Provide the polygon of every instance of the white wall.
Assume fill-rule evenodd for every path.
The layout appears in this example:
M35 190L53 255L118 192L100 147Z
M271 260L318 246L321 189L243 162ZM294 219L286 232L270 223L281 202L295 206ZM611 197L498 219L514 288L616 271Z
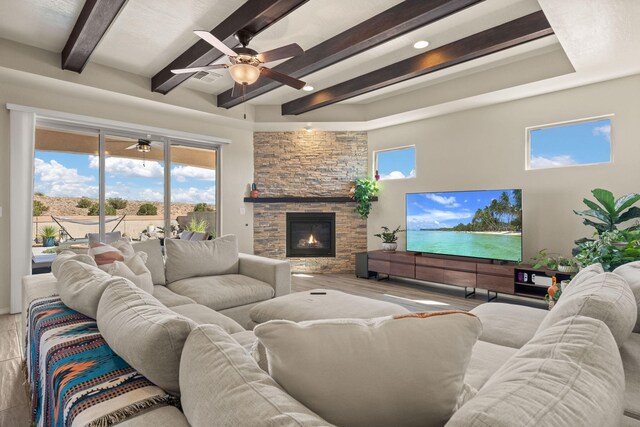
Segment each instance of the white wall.
M222 232L237 234L241 251L253 253L252 207L242 202L247 184L253 181L253 135L251 130L228 127L212 124L211 114L203 113L94 89L88 90L69 83L61 84L52 80L4 70L0 71L0 143L0 205L2 209L0 220L0 313L8 311L9 303L10 257L11 245L9 234L11 224L9 216L9 188L11 181L9 174L9 111L4 108L6 103L11 103L101 118L214 136L229 139L232 143L224 147L222 152L221 197ZM244 215L240 214L242 208L247 208Z
M583 209L582 198L591 196L589 190L599 187L611 190L617 197L632 192L640 192L640 75L462 112L369 132L370 166L374 150L416 144L417 178L412 180L381 181L380 202L375 204L368 223L368 249L379 249L379 239L372 236L383 225L392 226L405 225L405 192L522 188L524 211L524 260L530 259L541 248L569 256L575 239L590 235L594 229L583 225L573 211ZM525 127L597 116L614 113L612 128L613 163L609 164L529 171L525 171ZM405 239L403 234L399 241L399 249L404 249Z

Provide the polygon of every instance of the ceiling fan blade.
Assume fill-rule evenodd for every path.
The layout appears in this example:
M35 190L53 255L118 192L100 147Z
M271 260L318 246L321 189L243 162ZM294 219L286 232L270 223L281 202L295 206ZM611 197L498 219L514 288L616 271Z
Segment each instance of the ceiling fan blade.
M235 83L232 90L232 95L230 95L234 98L238 96L242 95L244 89L242 84L236 83Z
M284 74L262 66L261 71L261 75L262 75L299 90L303 88L306 84L305 82L294 78Z
M298 44L294 43L264 52L258 54L257 57L261 62L265 63L287 58L300 55L304 53L304 51Z
M216 65L212 65L200 67L196 67L181 69L175 69L171 70L172 73L176 74L197 73L195 72L205 71L205 72L217 69L225 68L229 68L227 64L214 64Z
M137 148L138 144L137 142L136 144L134 144L130 146L125 148L127 150L133 149Z
M237 56L236 52L235 52L221 41L214 36L210 33L206 31L197 30L193 32L207 42L224 54L228 56L233 57Z

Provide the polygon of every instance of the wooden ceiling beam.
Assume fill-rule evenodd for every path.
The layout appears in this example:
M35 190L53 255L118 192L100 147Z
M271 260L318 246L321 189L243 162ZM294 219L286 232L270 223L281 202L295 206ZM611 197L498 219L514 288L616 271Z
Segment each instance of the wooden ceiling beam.
M62 52L61 57L61 65L62 69L81 73L88 62L91 55L110 26L128 0L86 0L82 10Z
M553 34L553 31L542 10L478 33L432 50L376 70L282 105L282 115L298 115L404 81L456 65L494 53L534 40Z
M405 0L397 5L323 42L307 50L303 55L297 56L273 68L275 70L299 79L305 76L379 45L401 35L425 26L485 0ZM229 108L278 88L283 84L272 80L260 78L256 83L247 87L244 97L232 97L232 91L228 90L217 96L217 106L225 108Z
M240 44L233 35L238 31L244 29L255 35L269 27L308 1L309 0L249 0L209 32L232 49ZM222 53L203 40L200 40L193 45L155 75L152 79L152 91L167 94L194 74L172 74L171 69L177 69L206 66L224 56Z

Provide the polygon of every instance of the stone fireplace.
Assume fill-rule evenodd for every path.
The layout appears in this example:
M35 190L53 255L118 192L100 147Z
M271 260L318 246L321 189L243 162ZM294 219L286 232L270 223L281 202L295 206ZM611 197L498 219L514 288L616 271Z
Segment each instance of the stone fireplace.
M286 239L286 257L335 257L335 213L296 213L288 212L286 215L287 228Z
M253 201L254 253L263 256L291 261L293 272L306 273L333 272L353 272L355 268L355 253L367 250L367 223L355 211L355 204L346 196L355 180L367 175L367 134L363 132L258 132L254 133L254 180L260 193L259 199ZM325 243L326 236L335 236L333 245ZM316 215L315 225L302 221ZM328 217L333 217L333 225L327 225L324 221ZM292 230L291 214L303 216L294 219ZM314 238L309 243L310 233Z

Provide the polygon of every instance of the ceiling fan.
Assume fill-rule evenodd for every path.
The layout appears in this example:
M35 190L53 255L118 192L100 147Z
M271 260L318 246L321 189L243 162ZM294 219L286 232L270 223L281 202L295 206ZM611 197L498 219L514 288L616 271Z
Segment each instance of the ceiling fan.
M125 148L127 150L135 149L142 153L149 153L151 150L151 148L164 148L164 144L161 142L151 141L147 139L138 139L137 143Z
M242 29L234 35L243 47L238 47L233 50L207 31L194 31L194 33L230 58L230 64L217 64L205 66L170 70L175 74L195 73L201 71L208 71L227 67L231 76L235 83L232 92L233 97L237 96L244 92L246 86L255 83L261 75L269 78L299 90L305 86L305 82L266 67L262 64L303 54L303 49L295 43L261 53L247 47L254 35L250 32Z

